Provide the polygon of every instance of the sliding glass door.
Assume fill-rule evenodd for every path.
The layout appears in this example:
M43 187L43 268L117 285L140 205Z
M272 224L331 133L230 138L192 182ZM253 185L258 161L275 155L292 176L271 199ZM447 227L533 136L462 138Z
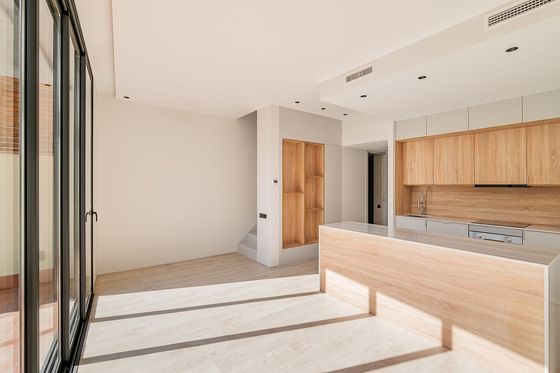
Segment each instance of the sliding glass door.
M85 116L84 131L84 144L83 148L85 152L84 157L84 171L85 207L87 211L85 217L85 256L84 261L85 265L84 286L84 299L86 304L91 301L91 295L93 291L93 225L97 218L97 214L93 212L93 115L93 97L94 93L93 80L93 76L89 64L84 59L85 74L84 78L85 84L85 97L84 112ZM88 307L83 307L84 310Z
M59 295L58 289L59 277L58 259L60 251L58 211L56 207L60 200L59 193L59 181L60 176L58 164L60 156L57 142L60 137L60 131L55 113L59 103L55 93L58 89L55 75L58 71L55 59L56 33L57 29L58 13L47 0L39 0L39 7L39 105L39 175L38 179L39 187L38 191L39 197L39 277L39 366L46 368L49 362L49 357L56 359L58 355L58 343Z
M83 332L93 293L93 230L97 215L93 210L93 77L73 2L69 0L0 0L0 372L49 372L68 368L76 355L77 343Z
M12 0L0 0L0 207L0 367L0 372L16 373L20 370L20 334L21 300L20 295L21 279L20 210L20 163L19 133L20 89L21 70L19 61L20 49L20 30L19 26L21 22L19 2Z
M80 56L75 35L71 26L70 28L69 47L69 65L69 98L68 147L68 191L69 221L68 225L69 243L69 283L70 339L73 344L79 319L80 273L80 224L82 214L80 210L80 135L81 128L80 117L81 112L80 101Z

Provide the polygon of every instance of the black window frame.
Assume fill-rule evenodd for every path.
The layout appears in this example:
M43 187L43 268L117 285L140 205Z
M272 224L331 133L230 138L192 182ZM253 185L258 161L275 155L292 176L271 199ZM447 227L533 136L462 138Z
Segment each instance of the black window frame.
M19 2L20 22L21 73L20 82L20 151L21 173L21 242L20 331L21 335L20 372L53 372L69 370L79 359L80 346L83 341L94 294L93 231L94 219L90 219L92 226L90 237L85 237L86 215L97 216L92 207L94 198L93 180L94 86L93 74L75 5L73 0L13 0ZM55 158L55 222L58 251L58 272L56 281L59 307L59 320L57 340L57 348L52 348L41 368L39 358L39 152L39 1L46 1L55 20L54 62L55 66L54 119L54 151L60 156ZM74 325L76 333L72 333L72 323L69 306L69 250L71 246L68 240L69 219L68 202L69 193L68 128L71 122L69 115L69 46L72 31L75 39L75 46L79 56L78 108L79 112L79 172L77 176L80 184L79 191L78 226L79 234L79 261L78 315ZM85 105L90 105L91 122L90 173L91 201L85 200L85 154L86 128ZM91 280L89 284L85 284L85 239L91 239ZM85 102L85 73L91 79L91 103ZM92 290L86 299L86 286Z

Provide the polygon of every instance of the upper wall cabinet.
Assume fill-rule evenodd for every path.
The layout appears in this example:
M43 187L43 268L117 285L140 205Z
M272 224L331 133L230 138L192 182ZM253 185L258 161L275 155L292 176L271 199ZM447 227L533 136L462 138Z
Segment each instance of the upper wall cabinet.
M474 135L470 134L453 136L438 138L434 139L434 184L439 185L470 185L474 184Z
M463 131L468 131L468 108L456 110L431 115L427 116L427 136Z
M396 122L396 139L399 140L427 136L426 127L426 115L421 117L415 118L399 121Z
M490 103L472 107L469 108L469 130L485 128L516 123L520 123L523 121L522 110L522 98L515 98L512 99Z
M512 184L516 185L527 184L526 133L526 128L515 128L488 132L475 133L475 184L486 185Z
M531 185L560 185L560 124L546 125L527 127L527 145L528 183Z
M548 119L560 117L560 90L545 92L523 97L523 122L530 122L532 121Z
M407 142L403 144L403 163L404 169L403 180L405 185L429 185L433 184L434 144L434 139L427 139L425 140Z

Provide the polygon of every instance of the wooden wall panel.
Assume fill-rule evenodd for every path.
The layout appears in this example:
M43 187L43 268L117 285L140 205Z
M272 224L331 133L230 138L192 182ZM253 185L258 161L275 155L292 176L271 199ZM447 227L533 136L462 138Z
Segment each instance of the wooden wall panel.
M537 265L381 237L335 229L323 226L320 233L321 246L320 261L321 290L364 309L377 316L410 328L439 341L445 347L466 353L498 371L543 371L545 327L544 315L545 267Z
M423 187L408 187L409 201L416 201L416 196L421 189L427 190L426 205L426 214L445 217L456 217L475 220L492 220L533 224L560 226L560 187L501 188L477 188L473 186L432 186L427 188ZM411 212L416 214L420 212L415 202L409 202Z

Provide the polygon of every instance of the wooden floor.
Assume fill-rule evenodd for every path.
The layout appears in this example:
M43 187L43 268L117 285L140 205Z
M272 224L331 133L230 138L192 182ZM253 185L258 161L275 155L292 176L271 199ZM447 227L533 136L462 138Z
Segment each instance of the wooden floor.
M356 372L380 371L401 372L482 372L481 368L457 353L444 349L437 343L398 326L372 316L319 291L316 260L287 267L268 269L236 253L186 262L102 276L98 278L93 310L79 370L83 372Z

